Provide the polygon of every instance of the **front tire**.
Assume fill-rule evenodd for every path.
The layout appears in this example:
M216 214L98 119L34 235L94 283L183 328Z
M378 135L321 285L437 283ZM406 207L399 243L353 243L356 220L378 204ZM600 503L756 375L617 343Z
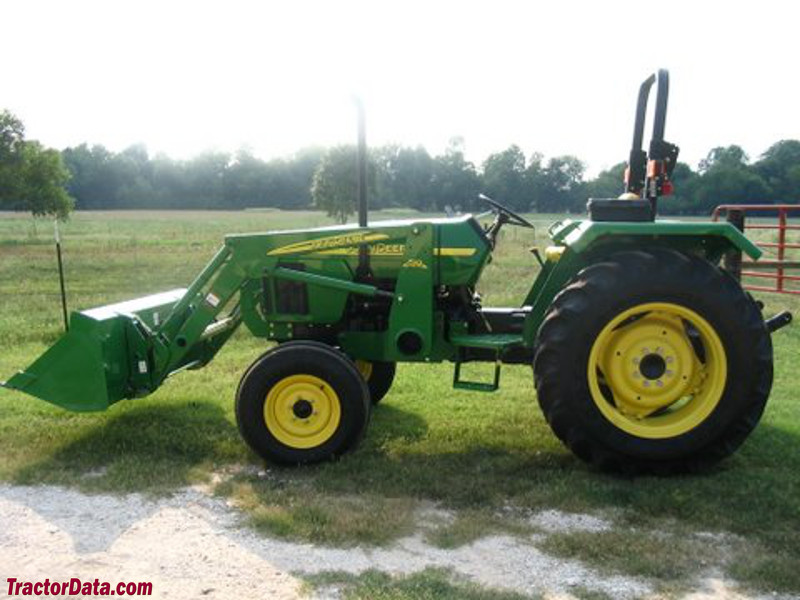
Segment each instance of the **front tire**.
M601 468L631 472L647 471L664 472L695 470L727 457L739 447L757 424L763 411L772 383L772 345L758 307L735 280L703 259L662 248L647 251L621 252L582 270L555 299L537 335L534 375L540 405L553 431L578 457Z
M270 350L253 363L241 380L236 399L236 415L240 433L249 446L265 460L286 464L312 463L333 458L353 449L363 437L370 414L369 394L365 383L352 361L339 351L318 342L299 341L282 344Z

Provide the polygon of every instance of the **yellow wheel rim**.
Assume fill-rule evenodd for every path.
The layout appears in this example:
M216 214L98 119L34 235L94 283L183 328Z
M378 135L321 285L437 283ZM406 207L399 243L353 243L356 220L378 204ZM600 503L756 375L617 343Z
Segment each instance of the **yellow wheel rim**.
M318 447L330 439L338 427L341 419L341 407L338 395L328 383L314 375L300 374L286 377L274 385L268 393L264 405L264 417L267 428L278 441L292 448L303 449Z
M373 364L370 362L365 360L357 359L355 363L357 369L362 376L365 381L369 381L373 370Z
M670 303L647 303L625 310L610 321L598 335L591 349L588 366L588 380L592 399L603 415L617 427L637 437L655 439L675 437L690 431L701 424L713 411L722 397L727 379L727 358L719 336L707 320L688 308Z

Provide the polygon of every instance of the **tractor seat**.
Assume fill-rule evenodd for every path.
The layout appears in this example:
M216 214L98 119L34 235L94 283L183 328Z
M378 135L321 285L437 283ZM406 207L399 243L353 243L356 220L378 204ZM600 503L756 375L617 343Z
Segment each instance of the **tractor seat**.
M589 199L587 206L589 217L591 221L605 222L651 222L655 220L655 215L651 204L648 200L640 199Z

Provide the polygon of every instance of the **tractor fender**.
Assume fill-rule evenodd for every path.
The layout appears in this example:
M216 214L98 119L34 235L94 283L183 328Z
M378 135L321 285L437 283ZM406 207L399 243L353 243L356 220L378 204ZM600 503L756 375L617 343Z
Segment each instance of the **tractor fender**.
M716 260L727 251L739 250L755 261L761 257L762 251L732 224L725 222L692 222L672 220L662 220L651 222L602 222L585 220L575 221L568 220L555 223L549 230L550 235L556 245L565 246L577 254L582 254L601 243L618 243L622 245L635 244L640 246L646 237L659 244L703 252L710 260Z
M630 250L655 245L672 248L687 253L704 255L709 261L716 263L727 252L740 251L754 260L759 259L763 252L731 224L716 222L692 222L661 220L653 222L602 222L583 220L565 220L553 224L548 231L555 246L544 253L547 257L542 270L522 305L532 307L523 326L523 340L526 346L532 347L537 332L554 298L577 273L600 256L608 255L621 250Z

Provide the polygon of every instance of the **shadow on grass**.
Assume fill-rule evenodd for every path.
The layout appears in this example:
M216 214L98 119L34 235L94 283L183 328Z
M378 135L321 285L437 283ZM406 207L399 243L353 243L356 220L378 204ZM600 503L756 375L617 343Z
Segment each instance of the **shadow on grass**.
M562 448L549 442L517 445L508 439L492 438L492 445L454 440L436 435L421 418L390 405L377 409L370 433L361 449L337 461L298 469L268 467L266 476L241 475L225 493L238 497L258 528L272 535L315 543L346 544L350 543L385 544L419 529L413 500L428 500L457 511L456 520L467 514L464 532L441 530L463 544L491 532L527 531L529 511L548 509L582 513L600 511L618 525L601 540L615 549L623 540L644 538L640 545L659 548L665 539L646 532L663 532L684 543L674 551L705 552L708 538L695 536L699 532L726 531L741 536L729 542L737 549L730 566L739 581L756 589L798 591L800 584L800 508L795 491L800 488L800 475L795 467L800 459L800 435L764 423L734 456L705 473L670 477L619 477L591 470ZM659 555L639 568L618 567L605 554L601 565L633 575L679 577L684 567L694 573L694 558L689 568L680 561L652 568L661 559ZM583 548L587 544L566 534L564 542ZM626 553L639 550L617 551L620 565L630 562Z
M450 438L447 432L430 431L424 418L388 403L376 410L363 447L339 460L308 468L268 468L269 477L242 473L237 481L249 485L253 507L286 506L313 508L303 523L315 526L308 539L343 539L348 535L367 541L373 533L355 526L372 507L381 524L370 523L379 530L393 513L411 514L411 500L433 500L448 508L484 511L496 515L508 507L533 510L551 508L576 512L616 509L620 523L632 526L655 527L668 521L693 530L726 530L759 541L769 550L800 557L800 506L796 495L800 485L800 435L763 423L741 450L714 470L702 474L668 478L650 477L622 478L592 471L538 431L532 431L530 443L492 432ZM75 428L57 448L40 422L35 434L28 431L33 455L10 471L10 480L23 484L50 483L74 486L89 491L167 492L208 477L217 468L254 461L222 406L208 402L172 401L168 404L156 402L133 404L102 416L54 417L46 429ZM391 532L408 532L409 516L397 517ZM281 513L263 518L284 527L288 519ZM341 538L322 530L341 528ZM333 515L321 515L319 508L328 506ZM8 444L20 443L20 435L6 439ZM294 510L289 516L300 522Z
M371 419L364 443L366 448L373 448L380 447L393 440L401 440L407 442L412 442L423 438L428 432L428 423L416 413L403 410L391 405L384 404L373 408Z
M800 485L800 436L763 424L749 442L736 454L714 469L699 474L668 477L645 476L624 478L594 471L563 450L554 449L537 451L533 444L529 450L512 451L506 448L470 447L462 451L430 451L423 443L397 447L391 445L391 435L379 432L358 451L338 461L296 471L278 470L291 482L308 485L325 494L366 493L390 498L411 497L436 501L449 508L497 511L510 505L524 509L558 508L563 511L622 510L623 521L631 526L656 524L668 520L695 530L724 530L746 536L753 536L773 547L800 554L800 504L796 495ZM395 410L386 419L403 418L413 422L415 417ZM423 424L416 424L419 436L426 430Z
M21 484L48 483L76 486L87 491L144 492L167 492L204 478L214 465L242 460L245 455L236 427L227 419L221 407L212 403L191 402L166 405L143 403L103 417L84 427L85 431L49 455L29 463L12 473L12 481Z

